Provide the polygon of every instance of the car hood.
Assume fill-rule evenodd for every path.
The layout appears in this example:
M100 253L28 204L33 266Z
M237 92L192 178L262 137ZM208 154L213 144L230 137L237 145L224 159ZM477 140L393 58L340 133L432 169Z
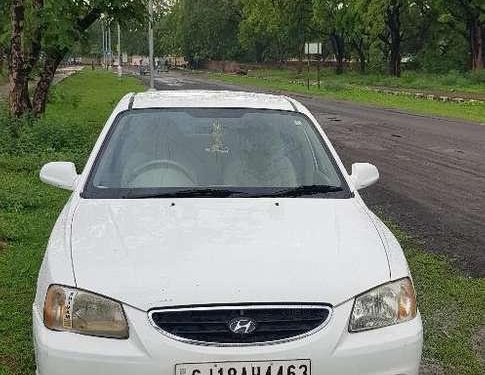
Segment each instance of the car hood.
M161 199L139 200L81 200L72 220L72 258L77 287L99 293L144 310L156 307L204 304L300 302L339 304L366 290L389 280L390 274L386 253L379 235L365 211L354 199L203 199Z

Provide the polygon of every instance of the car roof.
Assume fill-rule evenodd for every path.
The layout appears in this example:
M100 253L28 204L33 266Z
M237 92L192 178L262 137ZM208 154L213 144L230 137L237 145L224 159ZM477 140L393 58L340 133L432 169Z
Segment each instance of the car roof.
M235 91L190 90L174 90L170 91L150 91L131 94L129 109L156 108L180 108L184 107L203 108L243 108L266 109L294 111L297 110L293 100L286 96L258 93Z

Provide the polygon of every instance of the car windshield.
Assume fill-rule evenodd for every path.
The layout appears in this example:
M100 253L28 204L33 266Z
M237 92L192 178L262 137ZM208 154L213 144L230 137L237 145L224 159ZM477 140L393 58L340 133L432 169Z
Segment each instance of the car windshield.
M295 112L271 110L190 108L186 109L152 109L127 111L118 116L97 158L83 193L83 197L112 199L129 198L182 197L223 197L320 196L341 198L348 196L349 191L332 157L314 126L306 116Z

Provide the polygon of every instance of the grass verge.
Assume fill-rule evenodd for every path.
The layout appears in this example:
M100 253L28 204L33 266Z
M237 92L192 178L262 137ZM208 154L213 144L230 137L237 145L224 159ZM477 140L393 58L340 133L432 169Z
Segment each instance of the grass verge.
M31 338L31 305L35 291L36 278L50 231L62 206L68 198L68 194L41 183L37 176L42 163L54 160L73 160L81 168L103 124L116 101L126 92L143 90L139 82L130 78L120 80L110 73L85 71L67 79L55 88L44 119L33 124L23 123L19 138L12 137L7 118L0 118L0 211L0 375L32 375L34 371L34 362ZM425 361L440 366L446 374L476 375L483 372L473 345L473 336L484 322L485 301L483 297L485 289L485 279L468 279L455 272L444 259L421 251L421 245L400 231L397 227L392 227L405 249L411 267L418 291L420 307L425 323Z
M321 80L335 84L346 85L352 85L360 87L382 87L407 90L421 90L427 92L432 91L444 93L470 95L476 94L485 96L485 72L476 72L462 73L454 71L444 74L435 74L412 71L403 71L401 77L396 77L385 74L373 73L362 74L358 72L348 70L338 76L333 68L325 68L320 71ZM301 73L294 69L258 69L250 72L252 76L267 77L283 80L298 80L307 81L306 65ZM318 76L316 70L313 66L310 73L311 80L316 81Z
M401 230L394 223L387 223L401 244L403 248L411 270L417 291L419 308L423 319L424 329L424 339L423 364L433 368L439 368L443 371L435 374L460 375L476 375L485 373L484 360L484 347L477 347L476 335L485 324L485 278L471 278L463 276L459 272L452 268L446 258L423 251L423 245Z
M246 76L218 73L210 73L209 78L235 84L261 88L323 97L332 99L352 101L358 103L374 105L387 108L393 108L421 114L436 115L485 123L485 103L481 102L475 103L463 103L432 101L405 95L392 95L371 90L360 83L353 83L351 79L346 81L338 76L323 77L321 88L312 85L308 91L306 86L293 81L288 74L276 73L272 71L254 71Z
M38 175L41 164L55 160L72 160L81 169L100 130L115 104L126 92L145 90L135 78L118 79L114 74L105 72L92 72L86 70L67 79L54 88L45 117L37 122L23 121L14 126L22 126L19 139L12 136L8 119L0 114L0 312L0 375L34 374L34 362L31 339L31 307L35 290L36 279L49 234L61 208L68 197L67 193L40 183Z

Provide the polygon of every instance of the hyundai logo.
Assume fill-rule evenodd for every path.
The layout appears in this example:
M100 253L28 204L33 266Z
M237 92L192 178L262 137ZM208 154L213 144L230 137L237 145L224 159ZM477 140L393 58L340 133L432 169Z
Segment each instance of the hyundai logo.
M236 334L245 335L250 334L256 330L257 326L256 322L253 320L249 318L234 318L228 322L228 326L231 332L235 333Z

